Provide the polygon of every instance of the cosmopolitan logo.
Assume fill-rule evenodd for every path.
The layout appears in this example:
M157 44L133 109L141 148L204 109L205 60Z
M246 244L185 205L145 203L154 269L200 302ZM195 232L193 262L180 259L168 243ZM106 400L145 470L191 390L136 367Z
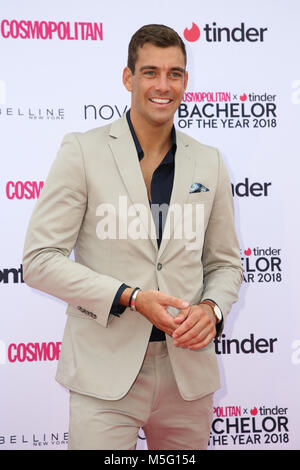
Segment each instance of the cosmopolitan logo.
M0 341L2 347L0 349L1 354L0 357L0 364L5 364L7 359L11 363L36 362L53 361L57 361L59 358L61 347L62 342L44 342L12 343L8 346L6 354L4 342Z
M103 23L89 22L64 22L46 21L14 20L3 19L0 23L0 37L6 39L10 38L15 39L31 39L50 40L54 39L65 40L89 40L96 41L103 40Z
M201 29L194 21L190 29L186 28L183 34L185 39L190 42L194 42L200 39L210 43L230 42L239 43L243 43L264 42L266 32L269 28L259 27L259 28L251 26L251 27L246 26L243 22L238 26L232 28L224 26L220 27L216 22L212 22L211 24L207 23Z
M272 95L267 93L261 94L256 94L251 91L248 95L244 92L240 93L235 93L228 91L188 91L183 94L182 102L227 102L236 101L247 102L245 101L254 102L267 102L274 101L277 95Z
M231 101L231 93L222 91L217 92L213 91L197 91L195 92L185 92L183 95L182 102L212 102L227 101Z
M9 200L16 199L36 199L38 198L43 187L44 183L43 181L19 181L13 182L15 181L9 181L6 185L6 195Z

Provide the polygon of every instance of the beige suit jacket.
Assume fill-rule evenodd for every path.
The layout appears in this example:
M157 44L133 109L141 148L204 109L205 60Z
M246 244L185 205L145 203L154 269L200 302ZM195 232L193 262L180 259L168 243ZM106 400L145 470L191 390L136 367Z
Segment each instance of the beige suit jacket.
M159 251L153 234L155 229L149 206L147 193L135 147L125 116L109 125L83 133L69 134L65 137L44 186L31 218L26 237L23 262L24 280L28 285L64 300L67 304L67 319L57 373L57 381L71 390L105 399L117 400L126 394L137 376L144 358L152 326L144 316L127 308L120 318L109 314L116 292L122 283L143 289L157 289L195 304L206 298L213 299L220 307L225 318L236 298L242 281L240 251L234 227L233 203L229 178L219 153L215 148L205 146L177 130L177 147L173 188L166 225ZM213 392L220 387L218 367L213 344L201 350L188 350L174 346L171 338L167 337L168 352L181 395L185 400L192 400ZM182 223L182 214L195 214L196 207L203 207L203 226L198 225L200 243L193 243L197 237L197 230L177 229L189 222L190 216ZM207 191L190 193L191 185L196 182L206 186ZM168 308L171 314L176 316L176 308ZM74 260L70 255L74 248Z

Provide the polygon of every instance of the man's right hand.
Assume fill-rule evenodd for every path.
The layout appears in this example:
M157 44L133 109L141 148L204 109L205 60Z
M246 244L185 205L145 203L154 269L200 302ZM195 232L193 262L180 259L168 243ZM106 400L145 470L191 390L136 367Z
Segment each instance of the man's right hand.
M167 307L170 306L174 307L180 310L186 309L189 305L189 303L178 298L166 294L157 290L144 290L139 292L136 298L136 310L140 312L144 316L154 325L159 329L171 336L178 326L178 322L176 323L172 315L167 311ZM126 288L121 297L120 302L124 305L128 305L129 298L133 289Z

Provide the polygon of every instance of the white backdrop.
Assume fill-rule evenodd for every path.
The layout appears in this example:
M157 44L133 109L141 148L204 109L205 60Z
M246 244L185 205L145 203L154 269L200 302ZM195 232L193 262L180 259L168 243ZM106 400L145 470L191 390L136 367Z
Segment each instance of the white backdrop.
M137 0L100 0L71 1L0 0L0 130L1 136L0 213L1 220L0 273L1 310L0 325L0 449L66 449L68 425L68 392L55 382L54 378L65 321L65 305L60 301L26 286L22 278L22 253L25 234L30 216L42 185L65 133L103 125L119 117L129 107L130 99L120 80L126 63L128 43L132 34L143 24L163 23L175 28L184 38L187 48L190 79L186 95L175 119L176 126L204 143L219 147L228 166L233 186L237 228L246 277L239 298L229 317L221 340L215 343L222 376L222 389L216 393L214 415L209 449L300 449L299 375L300 367L300 325L298 301L299 188L300 76L299 50L300 28L300 3L296 0L207 1L201 0L152 0L148 6ZM146 448L146 442L140 438L137 448Z

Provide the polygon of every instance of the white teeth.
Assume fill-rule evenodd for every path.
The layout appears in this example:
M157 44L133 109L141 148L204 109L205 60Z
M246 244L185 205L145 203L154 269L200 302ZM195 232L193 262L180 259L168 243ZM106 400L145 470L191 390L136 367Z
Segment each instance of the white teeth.
M170 101L171 100L167 99L153 98L149 100L151 100L151 101L163 104L169 103Z

